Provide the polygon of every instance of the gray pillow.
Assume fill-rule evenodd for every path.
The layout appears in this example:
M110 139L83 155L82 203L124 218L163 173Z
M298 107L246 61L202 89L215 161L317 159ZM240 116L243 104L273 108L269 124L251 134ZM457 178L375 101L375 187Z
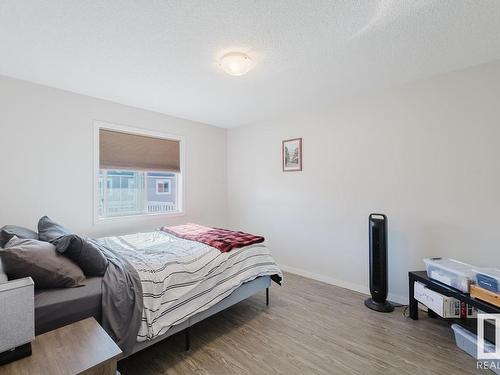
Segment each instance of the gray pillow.
M15 236L22 239L38 239L38 233L26 228L18 226L12 225L6 225L0 229L0 247L4 247L7 242L13 237Z
M108 266L108 260L101 251L98 244L90 239L86 239L74 234L70 234L58 238L51 242L56 245L56 248L59 253L63 254L75 262L83 271L86 276L103 276Z
M0 284L5 282L8 281L8 278L5 272L4 272L1 260L0 258Z
M43 216L38 223L38 236L40 241L51 242L65 235L74 233L54 221L47 216Z
M81 269L69 259L58 254L54 245L49 243L31 239L21 239L13 237L0 252L0 257L2 261L4 270L10 280L25 277L30 277L34 280L35 287L40 289L49 288L76 287L83 285L82 283L85 277Z

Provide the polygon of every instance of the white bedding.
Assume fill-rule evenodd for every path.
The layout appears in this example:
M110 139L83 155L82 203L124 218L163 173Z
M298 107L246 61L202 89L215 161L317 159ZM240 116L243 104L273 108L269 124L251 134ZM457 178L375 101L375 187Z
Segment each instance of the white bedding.
M144 307L141 326L136 341L150 340L164 333L172 326L180 323L197 313L205 310L216 304L245 282L250 281L260 276L276 274L282 276L281 272L264 243L253 245L223 253L212 247L198 242L181 239L161 231L114 237L108 237L98 240L104 245L118 252L132 264L139 274L143 289Z

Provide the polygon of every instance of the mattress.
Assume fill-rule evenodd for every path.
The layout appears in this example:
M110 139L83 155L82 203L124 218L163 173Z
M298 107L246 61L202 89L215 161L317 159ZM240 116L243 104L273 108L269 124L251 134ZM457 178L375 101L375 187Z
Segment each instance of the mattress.
M85 279L85 285L80 287L72 288L40 289L35 291L35 331L36 335L53 330L86 318L93 317L99 322L101 321L101 299L102 293L101 289L102 277L94 277Z

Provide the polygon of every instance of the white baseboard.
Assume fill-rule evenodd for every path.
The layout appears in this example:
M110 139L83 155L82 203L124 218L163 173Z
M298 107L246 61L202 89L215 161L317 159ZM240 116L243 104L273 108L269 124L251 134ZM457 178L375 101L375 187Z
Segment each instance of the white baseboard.
M366 286L337 279L324 275L311 272L301 269L285 265L279 264L280 268L284 271L325 283L348 289L368 295L370 294L368 286ZM402 296L390 293L388 294L388 300L401 304L408 304L408 300L406 296Z

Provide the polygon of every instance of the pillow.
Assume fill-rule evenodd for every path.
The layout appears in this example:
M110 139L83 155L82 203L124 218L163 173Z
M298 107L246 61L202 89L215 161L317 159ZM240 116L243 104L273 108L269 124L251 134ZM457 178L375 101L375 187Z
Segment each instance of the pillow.
M38 239L38 234L31 230L23 227L11 225L6 225L0 229L0 247L4 247L7 242L14 236L23 239Z
M25 277L30 277L34 280L35 288L52 288L73 287L80 286L85 277L81 269L69 259L58 254L54 245L49 243L31 239L21 239L13 237L0 252L0 257L2 261L5 272L10 280Z
M51 242L65 235L71 234L73 233L61 225L55 222L47 216L43 216L38 223L38 236L40 241Z
M65 255L77 264L83 271L86 276L103 276L107 268L108 260L101 251L98 244L89 239L85 239L75 234L69 234L52 241L56 246L58 252Z
M0 258L0 284L1 284L8 281L8 278L5 272L4 272L1 260Z

